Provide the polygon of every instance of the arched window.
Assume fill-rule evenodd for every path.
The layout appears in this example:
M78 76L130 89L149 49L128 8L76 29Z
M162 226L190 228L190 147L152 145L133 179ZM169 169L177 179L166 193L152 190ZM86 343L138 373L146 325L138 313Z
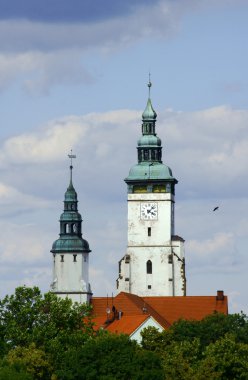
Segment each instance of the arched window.
M66 233L70 233L70 226L67 222L66 227Z
M148 260L146 264L147 275L148 274L152 274L152 264L151 260Z
M144 151L144 160L148 160L149 158L149 151L150 150L146 149Z

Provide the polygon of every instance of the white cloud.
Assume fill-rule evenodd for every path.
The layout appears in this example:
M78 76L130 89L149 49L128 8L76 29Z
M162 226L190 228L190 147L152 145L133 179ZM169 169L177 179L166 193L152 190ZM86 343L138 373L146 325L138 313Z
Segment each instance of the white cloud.
M187 251L189 252L191 267L201 271L209 271L210 269L216 271L236 270L235 265L235 261L240 258L235 259L236 253L234 247L234 235L231 233L221 232L217 233L212 237L205 239L198 240L194 239L187 242Z
M21 78L22 87L29 95L44 95L48 94L51 87L55 85L78 84L88 84L93 82L94 78L82 63L82 59L81 52L74 49L66 50L53 52L31 51L16 53L0 53L0 90L3 90L16 80Z
M88 23L48 23L34 22L22 19L0 20L0 89L4 89L12 83L17 78L21 80L22 86L29 94L47 94L53 85L91 83L95 78L82 62L88 52L95 52L99 54L108 54L128 46L146 38L157 37L165 39L175 35L178 31L182 14L189 9L179 2L174 4L170 1L166 0L150 5L135 7L131 14Z
M166 37L177 29L178 23L178 19L182 10L188 9L179 3L174 4L167 0L148 6L142 6L134 8L134 11L126 16L120 16L95 22L86 23L48 23L34 22L26 20L6 20L0 21L0 47L2 51L20 51L18 52L37 50L42 51L61 50L70 48L77 49L99 48L104 50L108 50L132 43L138 39L155 35ZM3 37L7 35L8 39Z
M248 112L245 110L236 110L226 106L222 106L190 113L176 113L172 112L161 115L165 127L162 131L163 135L159 132L164 142L169 141L168 147L169 153L164 154L166 162L171 161L175 167L174 172L186 186L188 190L194 190L191 195L198 196L204 192L206 188L213 194L224 197L232 196L237 189L245 194L248 188L248 183L246 173L246 169L248 162L246 151L248 146L248 135L246 126L248 122ZM242 183L242 188L238 186L237 180Z
M217 199L233 198L235 192L246 195L248 188L248 181L246 173L248 162L247 152L248 144L248 134L246 128L248 121L248 111L231 109L225 106L189 113L166 111L160 113L157 125L157 134L162 138L163 146L163 162L171 166L174 174L183 184L178 187L185 197L200 197L211 196ZM59 169L55 166L61 165L71 147L78 155L81 169L88 180L85 185L101 183L101 188L103 192L109 191L108 183L113 182L112 189L119 189L119 184L113 181L115 177L120 181L125 178L131 165L137 163L136 141L141 134L140 121L142 111L119 110L102 113L93 113L82 116L70 116L52 121L35 132L23 134L9 138L3 144L0 154L0 165L5 168L9 166L13 169L23 164L28 164L28 175L39 177L36 168L33 174L32 166L46 165L47 173ZM23 173L21 172L9 180L11 186L16 187L15 183ZM48 164L53 162L53 168ZM32 181L27 181L28 186Z
M16 165L26 163L44 163L59 160L65 152L69 152L71 147L76 144L79 139L83 139L87 129L77 118L72 117L64 120L59 120L51 123L46 127L38 132L21 135L9 138L4 144L0 157L0 163L5 166L7 161Z
M209 1L196 2L195 0L177 1L163 0L146 5L141 5L133 8L133 12L124 15L93 22L52 23L48 22L35 22L23 19L0 20L0 89L4 89L18 78L23 88L30 94L47 94L53 86L68 84L85 84L90 83L96 79L91 70L86 68L86 64L81 62L87 57L88 52L100 54L108 54L127 47L140 41L152 39L160 39L164 40L174 38L180 30L183 16L193 10L203 10L207 7L216 7L215 1L210 5ZM220 1L220 6L226 6L225 2Z
M0 250L0 258L1 266L6 265L10 265L14 267L26 266L37 266L37 263L44 261L44 243L47 242L47 233L42 239L40 234L41 230L41 227L37 225L27 224L26 223L20 224L14 224L2 219L0 222L1 235Z
M33 211L34 210L42 209L51 207L52 204L50 200L41 197L37 197L33 195L28 193L26 194L11 186L9 186L3 183L0 183L0 218L11 218L11 216Z

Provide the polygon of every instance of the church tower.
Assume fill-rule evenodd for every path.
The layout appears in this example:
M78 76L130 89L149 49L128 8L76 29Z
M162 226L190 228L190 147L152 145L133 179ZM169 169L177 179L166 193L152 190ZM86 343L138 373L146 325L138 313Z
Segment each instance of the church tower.
M59 296L63 298L69 297L75 302L83 303L89 301L92 294L89 282L88 274L89 268L89 254L91 251L88 242L82 238L81 226L82 224L82 218L78 210L78 204L77 195L72 182L72 169L73 171L72 160L76 156L72 154L68 156L71 160L70 171L70 183L65 193L64 204L64 210L60 217L60 230L59 239L54 242L51 251L53 254L53 281L51 285L51 291Z
M148 87L149 93L147 104L142 116L142 135L138 142L138 163L131 168L128 176L125 180L128 191L128 244L126 253L119 263L119 277L117 281L117 287L119 292L123 291L141 296L181 296L186 295L185 263L184 254L184 240L175 234L174 227L175 186L178 182L173 176L171 169L162 162L162 152L161 139L157 136L155 128L157 115L153 108L150 96L151 83L149 79Z

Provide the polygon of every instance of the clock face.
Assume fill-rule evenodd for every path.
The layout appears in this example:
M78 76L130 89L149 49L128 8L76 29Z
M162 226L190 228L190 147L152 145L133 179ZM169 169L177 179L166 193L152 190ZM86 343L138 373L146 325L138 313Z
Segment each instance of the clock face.
M146 220L156 220L158 216L158 208L157 203L151 202L147 203L141 203L140 212L141 210L141 219Z

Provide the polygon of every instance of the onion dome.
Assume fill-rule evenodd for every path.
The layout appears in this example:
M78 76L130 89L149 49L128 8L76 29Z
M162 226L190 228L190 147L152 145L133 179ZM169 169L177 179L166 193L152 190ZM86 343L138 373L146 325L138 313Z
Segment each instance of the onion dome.
M174 176L173 178L172 170L167 166L162 163L159 163L153 164L146 162L142 162L144 163L137 164L131 167L129 174L126 180L129 181L150 180L167 180L174 181Z
M138 141L138 147L143 146L143 147L154 146L160 147L161 145L161 139L155 135L143 135Z
M147 104L145 109L142 115L143 122L145 120L156 120L157 115L154 109L153 108L150 97L149 97L147 101Z

